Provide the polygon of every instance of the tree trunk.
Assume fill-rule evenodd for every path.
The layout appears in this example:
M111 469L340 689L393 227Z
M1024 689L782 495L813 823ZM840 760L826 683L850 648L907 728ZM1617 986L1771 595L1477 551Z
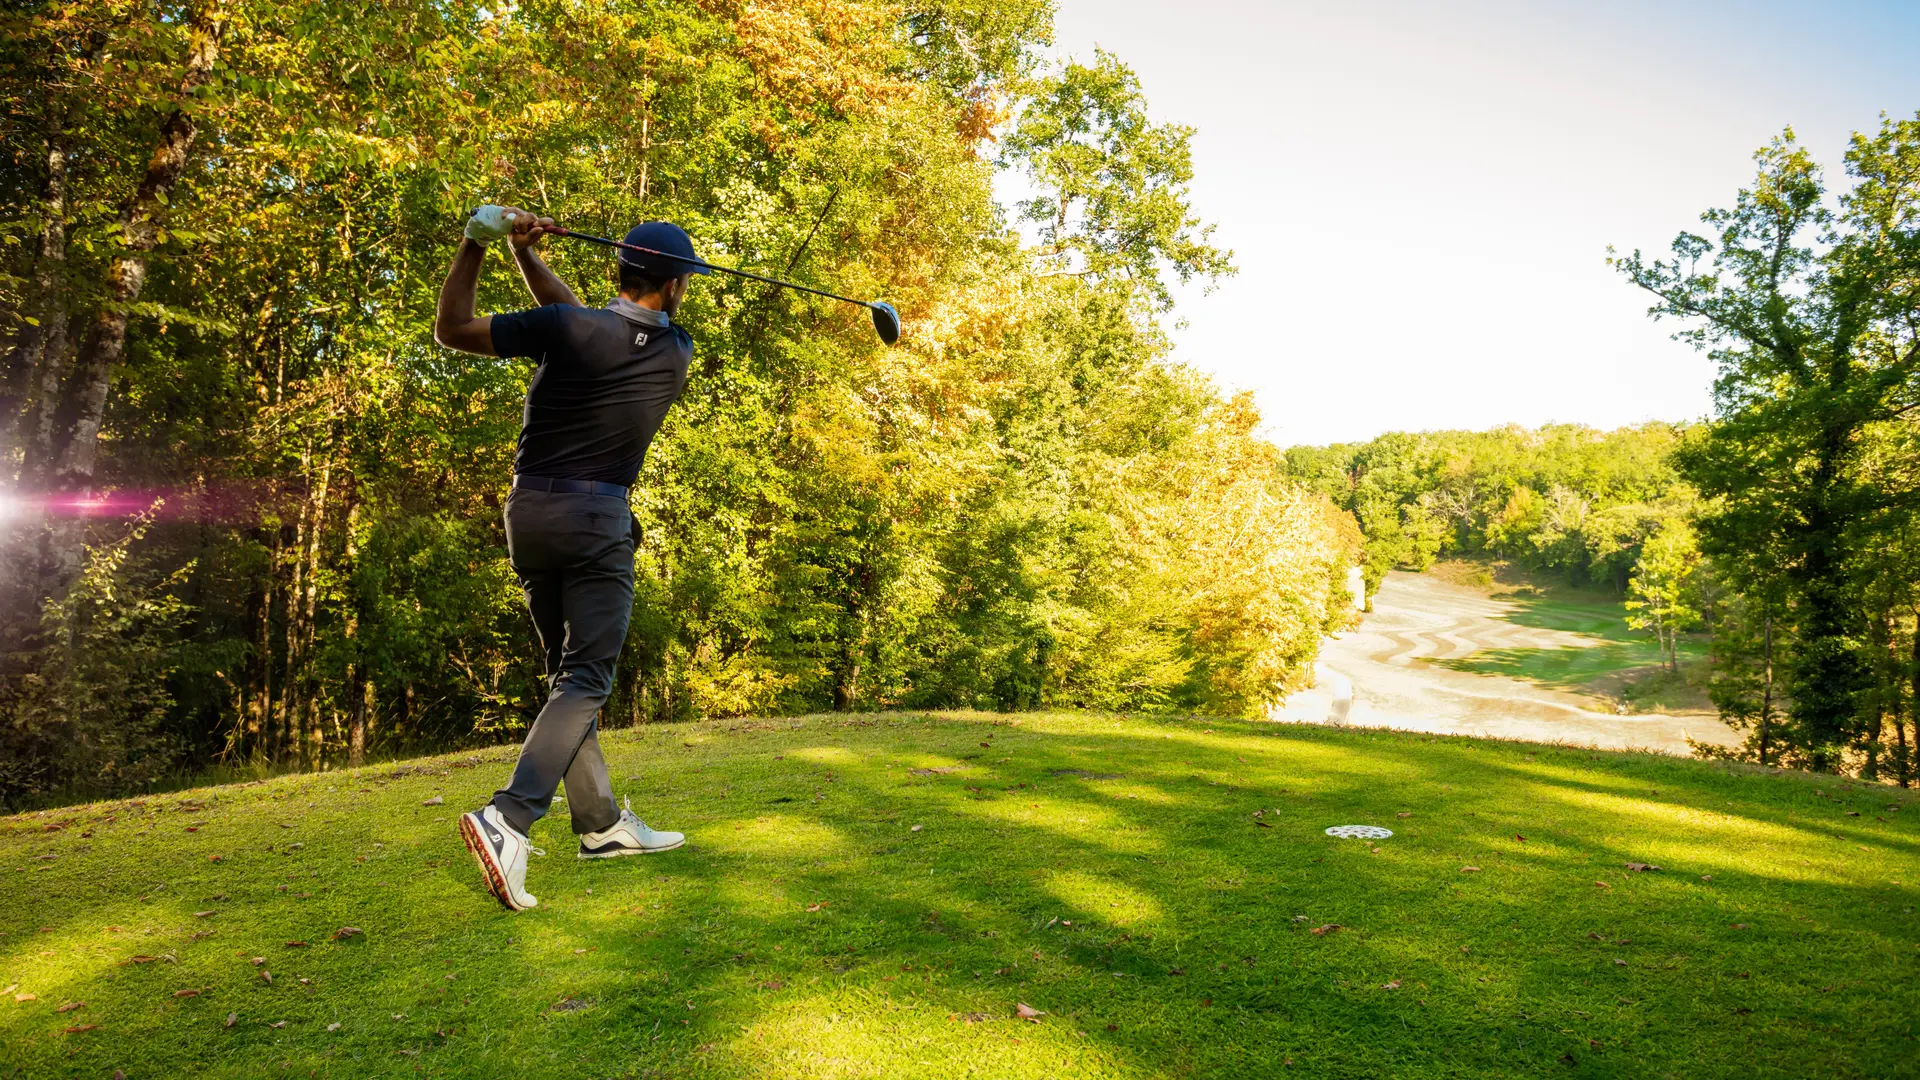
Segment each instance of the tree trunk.
M376 732L377 714L377 686L372 678L364 678L355 712L355 723L350 750L355 765L361 764Z
M1801 551L1793 570L1801 594L1799 632L1792 673L1792 713L1806 746L1809 767L1816 772L1832 771L1839 763L1841 750L1857 730L1860 692L1866 679L1863 664L1849 640L1853 614L1843 579L1845 519L1834 507L1835 493L1852 428L1835 426L1825 432L1810 482L1811 496L1796 535Z
M304 586L302 624L303 693L307 738L306 756L313 767L318 767L324 757L324 732L321 727L319 710L320 688L311 668L317 634L317 581L321 557L328 496L331 485L333 455L330 449L322 464L317 485L312 486L310 498L310 523L303 578Z
M1914 757L1920 757L1920 612L1914 615L1914 636L1908 657L1908 679L1907 710L1914 723L1914 746L1904 753L1901 768L1901 787L1911 785L1914 772ZM1904 727L1900 734L1904 745L1906 736Z
M833 688L834 712L851 712L857 700L858 684L861 667L859 658L845 654Z
M276 751L273 744L274 688L273 609L280 561L281 533L276 526L268 539L266 572L259 582L250 612L253 636L247 667L246 690L247 700L245 722L251 753L264 753L270 757Z
M280 562L285 568L284 593L284 624L281 636L283 663L280 682L281 686L274 723L276 756L283 759L298 752L298 727L299 693L304 667L300 653L301 632L300 621L301 572L306 564L302 555L306 547L307 513L308 503L303 500L299 520L291 528L291 538L287 537L290 527L282 526L282 536L292 542L283 545Z
M1764 767L1768 764L1768 757L1773 701L1774 672L1772 618L1770 612L1763 617L1764 665L1763 693L1757 735L1758 763Z
M25 325L12 351L0 395L0 459L10 462L16 445L24 457L18 479L29 483L33 465L46 459L46 437L51 428L51 413L69 355L66 273L66 224L69 153L57 110L49 95L48 117L49 127L46 173L43 185L43 224L34 277L39 326Z
M179 92L182 102L161 123L158 142L140 184L120 215L122 254L113 261L107 273L107 301L93 319L67 395L59 412L51 480L63 490L80 490L90 484L96 460L97 443L111 372L124 352L129 314L127 306L137 301L147 279L147 258L159 240L158 216L183 170L199 129L186 104L212 77L225 20L224 2L208 0L196 8L188 26L187 61Z
M348 667L347 677L349 720L347 735L348 766L357 768L363 764L372 709L375 696L373 682L368 676L358 637L359 603L355 592L349 588L344 634L352 660ZM357 485L349 468L345 496L347 506L342 577L351 583L356 570L357 558L357 530L360 507Z

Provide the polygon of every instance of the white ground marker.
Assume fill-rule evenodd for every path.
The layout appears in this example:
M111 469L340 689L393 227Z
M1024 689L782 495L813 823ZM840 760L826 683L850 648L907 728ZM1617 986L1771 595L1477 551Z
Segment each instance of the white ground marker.
M1363 825L1343 825L1330 827L1325 830L1326 835L1343 838L1380 839L1390 838L1393 834L1391 830L1377 826Z

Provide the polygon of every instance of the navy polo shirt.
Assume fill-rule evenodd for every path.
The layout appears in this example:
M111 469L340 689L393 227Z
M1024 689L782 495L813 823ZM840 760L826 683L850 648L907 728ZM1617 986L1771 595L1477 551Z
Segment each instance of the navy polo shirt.
M663 315L617 297L605 310L558 304L491 317L491 340L497 356L534 358L539 363L529 386L514 462L515 474L557 479L595 480L629 487L634 483L649 446L669 408L685 388L692 354L692 338Z

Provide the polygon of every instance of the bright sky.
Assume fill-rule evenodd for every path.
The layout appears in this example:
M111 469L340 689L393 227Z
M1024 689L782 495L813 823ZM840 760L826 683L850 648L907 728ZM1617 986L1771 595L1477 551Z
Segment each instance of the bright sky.
M1920 3L1596 0L1590 3L1382 0L1292 2L1058 0L1057 52L1090 60L1097 43L1138 71L1156 119L1196 126L1194 204L1242 270L1210 295L1183 293L1175 357L1213 374L1225 388L1255 390L1271 436L1284 444L1360 440L1385 431L1574 421L1600 426L1701 417L1711 410L1712 364L1644 315L1648 300L1604 266L1606 248L1661 250L1708 207L1726 205L1753 174L1750 154L1789 123L1836 177L1849 132L1876 128L1880 111L1910 116L1920 107Z

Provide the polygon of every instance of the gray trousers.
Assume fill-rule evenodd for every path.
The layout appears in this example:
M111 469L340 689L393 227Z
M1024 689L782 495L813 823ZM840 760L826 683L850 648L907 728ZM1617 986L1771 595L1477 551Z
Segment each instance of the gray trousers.
M515 488L507 499L505 518L509 554L544 651L549 696L527 736L508 786L496 792L492 803L511 826L525 834L547 813L557 787L564 778L574 833L603 831L620 819L597 736L597 717L613 686L617 660L626 636L633 602L635 541L632 514L625 500L617 497Z

